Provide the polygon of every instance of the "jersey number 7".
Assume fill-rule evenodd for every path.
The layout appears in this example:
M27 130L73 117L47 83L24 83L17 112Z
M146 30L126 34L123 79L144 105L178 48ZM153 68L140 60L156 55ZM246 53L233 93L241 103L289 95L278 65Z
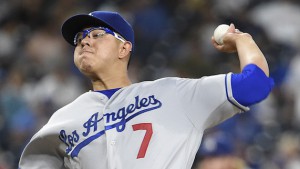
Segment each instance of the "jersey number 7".
M142 158L144 158L149 144L151 138L153 133L152 127L152 123L138 123L140 124L136 124L132 125L132 127L134 131L141 130L146 130L145 135L141 144L137 157L137 159Z

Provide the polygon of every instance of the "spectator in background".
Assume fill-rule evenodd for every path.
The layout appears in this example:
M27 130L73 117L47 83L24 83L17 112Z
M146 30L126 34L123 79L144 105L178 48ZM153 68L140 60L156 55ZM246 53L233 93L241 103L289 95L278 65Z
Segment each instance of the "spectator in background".
M235 155L234 143L233 138L230 138L223 133L218 131L215 131L217 132L207 134L204 138L202 143L198 152L198 157L200 158L196 164L195 169L248 169L248 168L245 161L241 158L239 156Z

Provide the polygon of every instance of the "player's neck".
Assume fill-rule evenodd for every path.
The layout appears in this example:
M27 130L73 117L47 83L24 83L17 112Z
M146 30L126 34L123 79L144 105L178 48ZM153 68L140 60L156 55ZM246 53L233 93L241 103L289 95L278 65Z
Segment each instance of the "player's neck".
M92 80L92 82L93 90L96 91L112 89L116 88L120 88L128 86L132 84L130 80L127 75L122 75L124 76L115 76L107 78L103 78L95 80Z

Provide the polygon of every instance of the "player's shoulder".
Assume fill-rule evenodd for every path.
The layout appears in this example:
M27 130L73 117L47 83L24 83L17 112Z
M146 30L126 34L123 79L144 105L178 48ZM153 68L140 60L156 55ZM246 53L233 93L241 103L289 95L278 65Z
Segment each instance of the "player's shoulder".
M226 74L217 74L219 75L205 76L204 76L200 78L194 78L176 77L169 77L161 78L156 80L150 81L145 81L137 83L131 85L126 89L133 90L138 88L140 89L144 88L148 88L148 89L153 87L162 90L169 90L176 86L181 86L197 84L202 83L210 82L219 81L224 81L224 76L225 78Z
M81 103L81 104L85 102L87 102L98 101L101 96L99 93L100 92L89 91L87 92L86 92L77 97L76 99L72 101L68 104L61 108L62 109L63 109L70 106L75 105L77 105L77 103Z
M151 86L155 85L170 84L170 85L176 83L177 80L182 78L176 77L165 77L163 78L162 78L150 81L145 81L133 84L132 86L134 87L141 86Z
M130 90L134 90L151 89L153 88L163 90L165 88L170 88L170 87L175 85L178 78L179 77L164 77L166 78L162 78L150 81L144 81L136 83L133 84L123 89L125 90L122 91Z
M148 81L137 82L130 85L122 88L118 91L112 96L114 98L113 96L118 96L118 98L121 98L126 97L130 95L138 95L136 94L142 95L151 93L154 94L161 94L169 91L173 91L175 89L174 86L175 86L177 77L168 77L164 78L161 78L156 80Z
M103 98L101 98L102 95L97 92L89 91L87 92L86 92L77 97L77 98L66 105L55 111L50 119L61 114L65 114L66 112L68 113L72 113L72 110L77 110L79 108L83 108L81 107L87 104L90 104L99 102L99 100Z

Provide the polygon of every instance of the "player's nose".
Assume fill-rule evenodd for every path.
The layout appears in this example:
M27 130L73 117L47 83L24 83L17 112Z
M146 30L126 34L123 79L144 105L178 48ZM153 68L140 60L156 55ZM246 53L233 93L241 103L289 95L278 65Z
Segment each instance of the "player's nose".
M81 43L81 46L87 46L85 45L90 46L91 44L91 39L89 35L87 36L85 36L80 43Z

